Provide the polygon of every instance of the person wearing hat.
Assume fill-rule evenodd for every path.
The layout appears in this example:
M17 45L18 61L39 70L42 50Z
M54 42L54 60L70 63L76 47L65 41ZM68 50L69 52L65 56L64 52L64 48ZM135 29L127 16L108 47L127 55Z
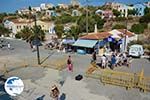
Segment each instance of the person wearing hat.
M54 100L58 100L59 95L60 93L56 85L53 85L51 88L50 93L50 97L54 98L52 99Z

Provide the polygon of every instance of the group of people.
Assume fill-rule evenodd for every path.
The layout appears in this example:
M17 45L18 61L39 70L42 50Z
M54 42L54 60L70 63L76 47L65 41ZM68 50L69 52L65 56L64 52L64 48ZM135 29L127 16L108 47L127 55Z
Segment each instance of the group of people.
M11 50L12 50L10 43L4 40L5 39L0 39L0 48L2 48L6 47Z
M127 53L123 52L125 53L112 53L111 56L108 56L104 55L100 57L100 62L101 66L103 69L107 67L111 67L109 68L114 69L114 67L121 66L125 66L129 67L130 65L130 60L132 59L128 58ZM92 57L92 62L96 62L97 58L96 56L96 52L93 52Z

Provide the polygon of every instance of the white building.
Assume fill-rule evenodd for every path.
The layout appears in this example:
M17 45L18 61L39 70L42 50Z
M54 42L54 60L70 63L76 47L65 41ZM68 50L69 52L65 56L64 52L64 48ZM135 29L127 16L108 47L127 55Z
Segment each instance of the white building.
M35 23L33 22L35 21L24 19L15 19L8 21L9 20L4 21L4 27L5 27L11 30L13 34L17 34L17 32L18 32L25 28L26 27L33 27ZM52 34L56 33L54 31L54 23L49 21L43 21L37 20L37 25L40 25L42 29L43 30L48 33L52 33L50 34L54 33Z
M16 11L18 12L16 13L21 14L29 14L30 13L29 9L25 8L21 9Z
M32 7L32 11L37 11L35 12L41 11L41 8L39 7Z
M115 9L119 11L120 13L121 11L121 16L123 17L127 17L128 15L128 9L129 9L133 8L124 4L118 3L112 3L111 5L112 9Z
M68 9L68 5L66 4L58 4L59 8Z
M42 10L46 10L46 5L47 4L43 3L41 5L40 3L40 7Z
M45 5L47 6L46 7L47 9L55 7L53 4L49 3Z
M150 1L148 2L146 2L145 5L146 7L150 8Z

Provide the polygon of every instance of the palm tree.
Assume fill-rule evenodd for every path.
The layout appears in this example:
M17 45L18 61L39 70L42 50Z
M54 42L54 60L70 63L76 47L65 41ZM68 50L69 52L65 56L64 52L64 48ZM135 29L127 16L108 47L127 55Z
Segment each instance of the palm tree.
M45 33L41 28L40 26L35 26L32 28L26 27L19 32L18 34L21 34L19 35L23 38L21 39L28 41L26 42L30 42L37 38L41 41L44 41L45 37Z
M1 35L8 36L9 36L10 32L11 33L9 29L6 28L2 25L0 25L0 37Z

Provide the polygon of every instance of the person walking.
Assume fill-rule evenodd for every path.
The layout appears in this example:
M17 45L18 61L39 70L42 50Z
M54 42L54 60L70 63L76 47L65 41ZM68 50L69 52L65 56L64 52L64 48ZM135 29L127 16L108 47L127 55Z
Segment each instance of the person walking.
M71 56L69 54L67 61L67 67L69 71L73 72L73 64L72 63Z
M111 61L111 69L115 69L114 68L116 64L116 58L114 54L112 54Z
M9 41L7 45L8 49L12 49L11 48Z
M94 51L92 55L92 62L96 62L97 57L96 56L96 52Z
M105 55L104 54L101 58L101 62L102 66L103 69L107 67L106 66L107 59Z

